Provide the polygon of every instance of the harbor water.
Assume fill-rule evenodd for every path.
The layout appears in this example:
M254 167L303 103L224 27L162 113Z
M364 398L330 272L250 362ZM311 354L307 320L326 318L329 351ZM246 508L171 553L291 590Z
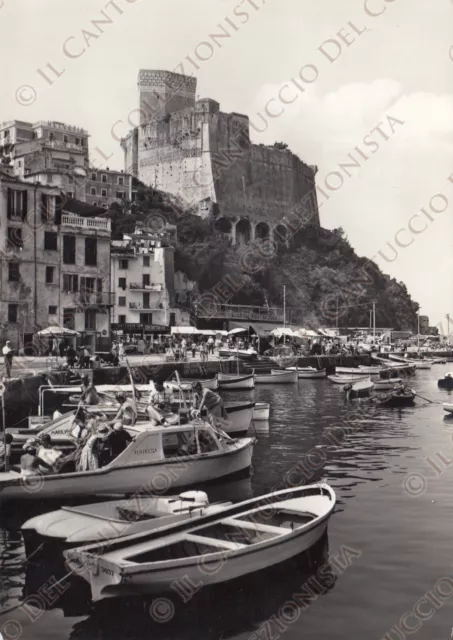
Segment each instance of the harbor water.
M434 365L431 370L419 370L410 383L420 396L413 407L400 409L376 408L366 400L344 402L341 385L334 385L325 380L299 380L297 385L263 385L250 392L224 393L226 399L252 398L272 404L269 423L256 423L256 443L251 477L205 487L211 501L228 500L239 501L293 484L325 480L337 491L337 507L329 523L328 534L312 552L272 569L212 589L194 588L187 594L175 593L159 598L124 602L106 601L94 607L90 603L83 585L57 570L50 559L48 565L32 558L26 564L19 526L23 512L17 508L0 528L0 629L5 640L186 639L202 640L237 639L333 640L348 639L402 640L413 635L419 640L448 640L453 626L452 502L453 486L453 418L447 418L440 403L453 399L450 392L437 388L437 381L452 365Z

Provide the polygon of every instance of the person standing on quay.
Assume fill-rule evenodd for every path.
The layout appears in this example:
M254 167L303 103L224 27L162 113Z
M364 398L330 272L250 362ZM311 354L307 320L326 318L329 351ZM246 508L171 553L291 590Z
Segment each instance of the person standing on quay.
M10 341L6 341L5 345L3 348L3 352L5 368L5 374L6 378L10 378L11 374L13 359L13 352Z

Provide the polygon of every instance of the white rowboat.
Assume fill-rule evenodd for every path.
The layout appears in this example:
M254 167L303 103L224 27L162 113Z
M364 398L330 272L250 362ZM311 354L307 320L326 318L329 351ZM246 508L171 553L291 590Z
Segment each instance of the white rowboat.
M238 390L253 389L255 386L255 377L253 373L251 374L242 375L219 373L218 376L219 385L219 389L226 390Z
M370 376L362 376L362 377L347 375L331 375L327 377L329 381L335 384L340 384L344 385L349 384L354 384L362 380L368 380Z
M286 370L289 371L296 371L298 375L298 379L317 379L326 377L326 369L317 369L313 367L306 367L302 368L294 367L287 367Z
M335 507L336 495L328 484L320 484L282 490L227 507L216 514L202 516L195 522L186 521L138 535L125 537L99 548L99 544L76 548L64 552L68 567L90 583L93 601L99 601L106 598L151 594L167 592L183 574L188 584L196 584L202 577L204 586L225 582L281 563L311 548L326 531L329 519Z
M296 371L278 370L271 370L271 374L255 374L255 380L257 384L284 384L297 383L298 376Z

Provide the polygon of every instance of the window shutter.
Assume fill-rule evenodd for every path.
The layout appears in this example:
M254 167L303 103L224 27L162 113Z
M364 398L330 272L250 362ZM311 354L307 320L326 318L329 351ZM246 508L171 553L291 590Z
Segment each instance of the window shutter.
M63 290L64 292L68 292L69 290L69 275L67 274L63 274Z
M98 278L97 281L97 292L100 293L102 292L102 288L103 282L102 284L102 279Z
M24 219L27 217L28 211L28 192L29 191L25 190L21 192L22 198L21 197L22 203L21 211L22 219Z
M7 216L10 220L12 218L14 211L14 192L15 191L8 187L7 192Z
M74 279L73 280L74 284L73 285L75 294L77 291L78 293L78 275L74 275Z

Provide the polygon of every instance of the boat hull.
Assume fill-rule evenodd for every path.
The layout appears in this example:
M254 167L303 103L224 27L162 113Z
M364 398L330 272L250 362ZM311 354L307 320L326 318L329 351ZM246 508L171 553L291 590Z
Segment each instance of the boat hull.
M234 441L228 451L205 455L205 457L187 456L159 461L112 468L105 467L95 471L35 476L29 479L22 477L14 472L0 473L0 501L19 500L28 500L75 497L99 494L148 492L161 493L179 488L216 480L247 470L251 465L254 440L249 438Z
M381 380L377 381L374 383L374 387L375 391L388 391L392 390L398 385L402 383L402 379L398 378L391 378L387 380Z
M453 389L453 377L446 377L438 380L438 386L441 388L449 389Z
M327 377L329 381L335 384L340 384L344 385L349 384L354 384L358 382L364 380L362 381L368 380L368 376L362 376L362 378L355 376L351 376L341 375L343 376L335 375L331 375Z
M257 384L289 384L296 383L298 379L298 375L296 371L280 371L274 370L269 374L255 374L255 380Z
M296 371L299 379L322 379L326 377L326 369L322 369L318 370L313 368L300 369L295 367L286 368L287 371Z
M184 577L196 585L203 579L203 586L207 586L227 582L258 571L284 562L308 550L325 534L328 524L328 516L308 532L297 534L297 530L285 543L257 550L249 554L240 554L227 558L224 563L217 558L210 562L207 556L203 558L203 564L201 568L198 561L184 566ZM90 571L89 579L91 583L93 601L95 602L108 598L158 594L168 592L176 580L181 580L182 568L176 566L165 569L127 575L127 581L121 581L121 576L112 570L112 575L105 573L108 569L101 570L96 576Z
M253 374L242 376L237 376L233 374L225 374L219 373L218 376L219 389L224 390L243 390L254 389L255 385L255 377Z
M227 414L227 420L222 422L221 428L229 435L236 437L247 432L253 419L255 403L251 402L245 404L242 402L233 403L223 403Z

